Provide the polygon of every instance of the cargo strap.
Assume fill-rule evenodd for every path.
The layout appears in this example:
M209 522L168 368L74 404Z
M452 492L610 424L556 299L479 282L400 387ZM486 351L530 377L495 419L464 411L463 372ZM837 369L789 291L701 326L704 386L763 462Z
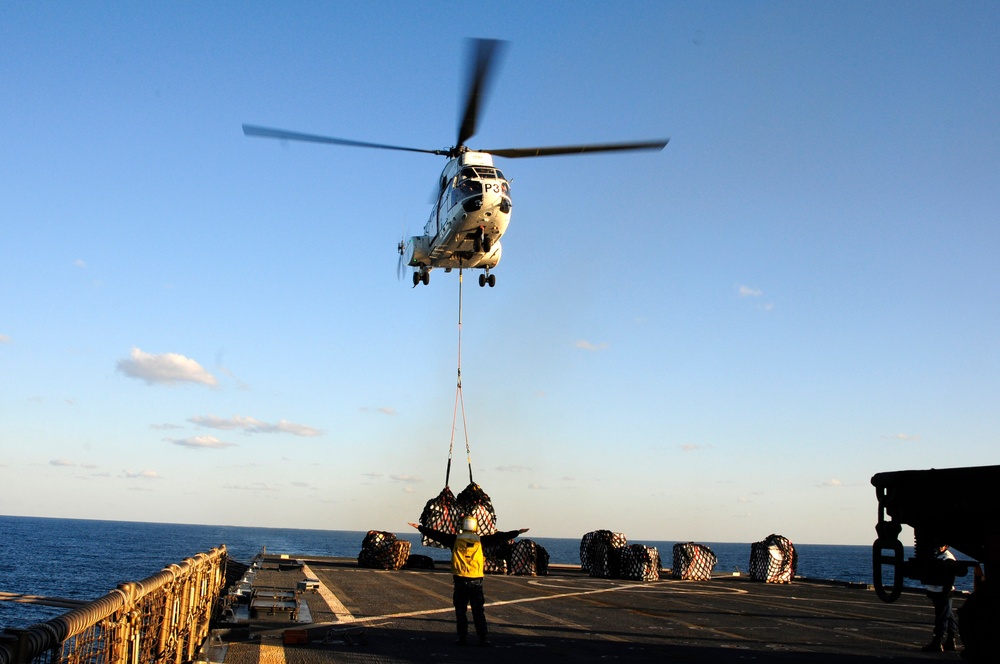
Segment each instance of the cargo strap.
M453 413L453 421L449 448L445 486L449 486L451 466L458 412L460 406L462 416L470 484L474 483L472 470L470 445L462 389L461 356L462 310L462 299L463 269L459 267L459 295L458 318L458 350L457 373L457 384L455 405Z

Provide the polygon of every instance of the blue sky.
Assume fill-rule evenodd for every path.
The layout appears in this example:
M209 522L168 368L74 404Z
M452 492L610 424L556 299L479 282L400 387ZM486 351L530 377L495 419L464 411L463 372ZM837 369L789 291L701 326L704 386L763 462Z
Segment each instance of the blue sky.
M395 244L424 225L441 157L245 138L241 123L424 148L448 148L454 140L467 36L510 41L472 148L494 148L672 138L663 152L497 160L512 183L514 210L495 289L482 289L466 274L463 335L463 385L475 478L492 497L502 528L530 527L536 536L577 537L598 527L621 531L634 540L757 541L776 531L796 542L865 544L873 539L876 508L870 475L894 469L996 464L1000 439L1000 229L1000 9L994 3L551 3L460 5L441 3L144 4L55 3L7 5L0 15L0 514L398 531L443 487L455 396L458 274L433 273L429 288L397 281ZM459 425L451 488L466 484L464 439Z

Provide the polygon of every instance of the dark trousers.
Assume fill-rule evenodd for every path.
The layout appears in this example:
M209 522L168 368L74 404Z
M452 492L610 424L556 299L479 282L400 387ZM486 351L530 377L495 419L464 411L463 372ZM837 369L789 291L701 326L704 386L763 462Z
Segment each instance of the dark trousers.
M933 637L935 641L941 642L947 640L953 640L957 629L957 620L952 609L951 593L951 589L945 592L932 592L928 591L927 594L933 604L935 615Z
M476 632L480 639L485 639L487 634L487 626L484 609L485 600L483 590L483 578L471 579L455 576L454 583L453 603L456 615L457 632L460 639L465 639L468 632L467 608L471 604L473 619Z

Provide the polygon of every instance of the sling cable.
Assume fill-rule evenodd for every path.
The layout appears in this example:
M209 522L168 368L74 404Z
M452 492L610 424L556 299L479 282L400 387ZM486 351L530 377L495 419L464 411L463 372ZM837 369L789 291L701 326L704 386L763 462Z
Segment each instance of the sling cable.
M445 486L438 496L427 502L419 520L420 524L440 531L458 534L462 516L474 516L478 522L480 535L496 533L496 515L489 497L473 479L469 435L462 389L462 374L461 369L462 347L463 293L463 269L459 267L458 312L458 348L456 393L447 464ZM461 412L469 475L469 485L455 497L450 488L450 477L459 410ZM424 537L423 545L438 546L434 540Z

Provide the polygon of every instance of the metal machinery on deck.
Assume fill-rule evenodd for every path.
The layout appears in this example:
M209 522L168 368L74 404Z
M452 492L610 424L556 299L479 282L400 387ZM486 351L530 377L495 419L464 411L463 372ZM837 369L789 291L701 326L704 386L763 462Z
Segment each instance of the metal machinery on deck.
M946 544L976 562L959 562L958 571L960 576L977 567L974 592L958 610L960 634L968 656L985 659L1000 653L1000 594L988 584L992 573L1000 573L1000 465L948 469L911 470L879 473L870 478L878 499L877 538L873 545L873 579L877 594L884 602L893 602L901 595L904 577L929 584L934 573L936 546ZM914 529L914 557L904 560L903 549L898 537L904 524ZM886 565L892 569L892 583L888 589L885 584L883 574Z

